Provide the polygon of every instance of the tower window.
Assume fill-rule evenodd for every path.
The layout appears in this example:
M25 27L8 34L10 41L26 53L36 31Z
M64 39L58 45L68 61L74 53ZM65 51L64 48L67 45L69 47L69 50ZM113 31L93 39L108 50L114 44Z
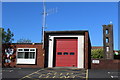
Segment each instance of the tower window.
M109 51L109 47L107 45L106 50L108 53Z
M106 30L106 34L109 34L109 30L107 28Z
M106 43L109 43L109 38L107 36L106 41Z

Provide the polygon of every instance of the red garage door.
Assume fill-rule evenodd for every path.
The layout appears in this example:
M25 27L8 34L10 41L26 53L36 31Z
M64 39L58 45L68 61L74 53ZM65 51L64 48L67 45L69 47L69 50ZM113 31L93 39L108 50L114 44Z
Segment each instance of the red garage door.
M58 67L77 67L77 39L56 39L56 61L55 66Z

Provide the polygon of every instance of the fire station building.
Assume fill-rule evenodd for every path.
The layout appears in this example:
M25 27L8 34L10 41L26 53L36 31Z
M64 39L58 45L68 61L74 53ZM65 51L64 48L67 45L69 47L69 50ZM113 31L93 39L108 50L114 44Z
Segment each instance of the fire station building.
M45 46L45 66L50 68L53 67L72 67L83 68L87 68L89 67L91 51L90 51L91 46L89 36L88 31L46 31L45 34L44 44Z
M10 58L6 58L5 54L8 48L8 47L3 46L3 55L4 66L8 66L8 65L12 67L23 67L38 68L49 67L47 68L58 67L70 67L83 68L87 69L90 68L91 62L91 45L88 31L45 31L44 34L44 40L43 44L39 43L40 44L34 43L26 43L26 44L21 43L17 44L19 43L10 44L13 46L8 49L14 49L13 54L9 55L11 56Z

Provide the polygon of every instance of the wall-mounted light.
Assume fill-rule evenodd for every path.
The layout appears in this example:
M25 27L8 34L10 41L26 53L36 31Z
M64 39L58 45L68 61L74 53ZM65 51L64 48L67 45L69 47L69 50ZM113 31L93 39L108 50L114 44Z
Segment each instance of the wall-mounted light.
M51 41L52 41L52 39L48 39Z
M44 53L43 56L45 55Z

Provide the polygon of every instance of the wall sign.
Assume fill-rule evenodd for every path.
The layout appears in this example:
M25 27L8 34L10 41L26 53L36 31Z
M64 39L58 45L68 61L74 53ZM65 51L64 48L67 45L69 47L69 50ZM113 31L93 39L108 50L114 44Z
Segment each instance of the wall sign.
M92 60L92 63L97 64L101 63L100 62L99 60Z

